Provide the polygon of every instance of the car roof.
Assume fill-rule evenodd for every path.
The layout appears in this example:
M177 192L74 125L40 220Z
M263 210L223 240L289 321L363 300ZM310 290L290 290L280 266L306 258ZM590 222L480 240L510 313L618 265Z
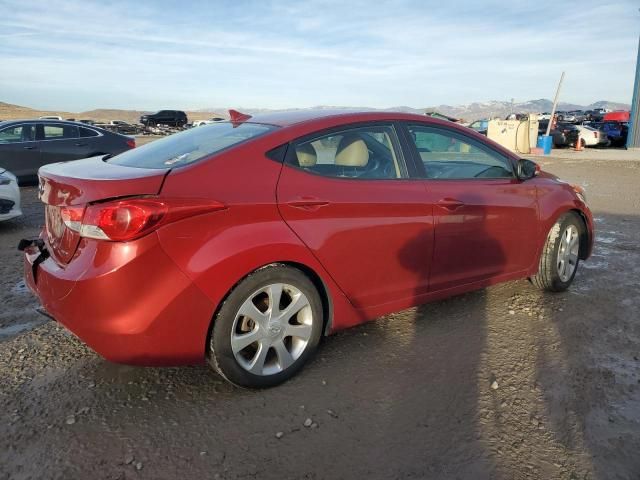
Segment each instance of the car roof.
M422 115L390 111L370 111L339 109L309 109L307 110L298 110L266 113L253 115L247 121L253 123L262 123L285 127L303 123L318 121L334 118L341 123L368 121L401 120L417 120L424 121L427 117Z
M2 126L13 124L21 124L42 123L44 122L49 123L67 125L73 125L87 127L87 124L81 122L75 121L58 120L48 119L15 119L13 120L7 120L0 122Z

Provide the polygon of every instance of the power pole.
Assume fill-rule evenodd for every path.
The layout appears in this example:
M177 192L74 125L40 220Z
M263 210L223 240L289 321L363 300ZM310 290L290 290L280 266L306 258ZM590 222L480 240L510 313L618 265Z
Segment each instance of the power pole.
M629 127L626 148L640 148L640 117L639 119L640 111L640 36L639 38L638 51L636 67L636 71L634 85L633 98L631 108Z
M557 106L560 91L561 87L565 74L565 72L562 72L561 76L556 92L553 103L550 120L549 120L545 136L549 136L555 113Z

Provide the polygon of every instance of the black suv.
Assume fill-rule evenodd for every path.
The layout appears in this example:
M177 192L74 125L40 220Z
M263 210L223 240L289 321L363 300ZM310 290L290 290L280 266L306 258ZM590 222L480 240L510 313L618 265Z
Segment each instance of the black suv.
M161 110L156 113L140 116L140 123L146 126L164 125L171 126L181 127L187 124L188 122L187 116L184 111L170 110Z

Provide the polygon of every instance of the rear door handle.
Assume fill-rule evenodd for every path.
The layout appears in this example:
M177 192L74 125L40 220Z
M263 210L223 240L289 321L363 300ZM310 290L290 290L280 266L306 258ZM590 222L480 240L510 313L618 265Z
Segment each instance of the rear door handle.
M329 205L329 202L318 199L314 197L304 197L297 200L287 202L287 205L292 206L290 207L311 211L317 210L322 207Z
M23 149L28 150L32 150L36 147L32 146L24 146Z
M87 143L75 143L75 147L76 146L80 147L87 146Z
M462 207L465 205L462 201L452 198L443 198L437 202L437 205L448 210L453 211L457 210L457 209Z

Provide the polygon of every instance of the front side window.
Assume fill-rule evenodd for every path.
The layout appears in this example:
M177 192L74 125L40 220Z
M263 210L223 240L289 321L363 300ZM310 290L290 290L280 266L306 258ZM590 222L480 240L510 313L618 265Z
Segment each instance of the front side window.
M134 149L129 150L109 160L110 163L127 166L142 168L154 168L163 169L184 166L264 134L277 128L270 125L243 123L235 126L229 122L219 122L175 134Z
M506 158L473 140L455 132L439 128L411 125L409 131L424 167L424 177L431 179L464 179L497 178L513 178L513 172L511 162Z
M394 179L402 177L402 171L397 150L394 146L394 131L392 126L364 126L335 132L311 139L298 142L293 144L292 153L286 162L312 173L332 177L341 177L367 179Z
M9 143L14 143L35 141L35 129L34 125L29 124L25 125L16 125L5 128L0 131L0 144Z
M17 143L23 141L22 136L23 128L22 124L17 126L13 126L5 128L0 131L0 143Z

